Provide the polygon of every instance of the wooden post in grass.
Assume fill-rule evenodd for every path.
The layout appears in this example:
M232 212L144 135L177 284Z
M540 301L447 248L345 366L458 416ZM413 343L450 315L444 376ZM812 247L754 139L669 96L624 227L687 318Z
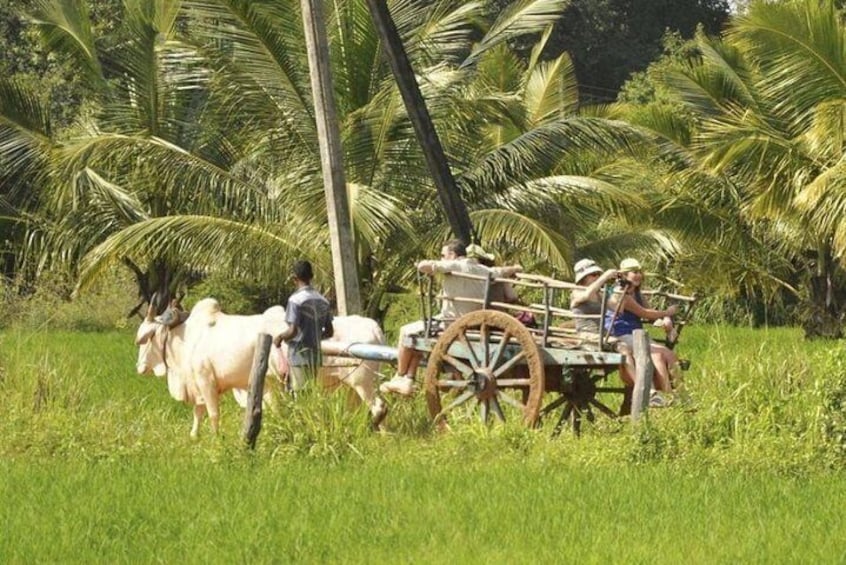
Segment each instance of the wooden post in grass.
M269 334L260 333L257 339L250 379L250 389L248 395L242 436L250 449L254 449L261 428L262 416L262 402L265 380L268 367L272 338Z
M633 332L633 353L635 368L635 383L633 393L631 415L632 421L637 421L648 408L650 397L650 393L654 370L654 366L651 359L649 336L645 330L640 329Z

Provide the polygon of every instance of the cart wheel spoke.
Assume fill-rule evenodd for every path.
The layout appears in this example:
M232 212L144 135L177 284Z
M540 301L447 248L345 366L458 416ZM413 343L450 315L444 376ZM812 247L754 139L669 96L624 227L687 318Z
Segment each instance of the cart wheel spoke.
M596 387L596 392L611 393L616 393L623 394L627 391L625 387Z
M437 382L437 387L440 389L465 389L469 385L471 381L467 380L447 379L439 379Z
M474 369L462 361L448 354L443 354L443 361L448 363L457 369L463 376L468 377L474 374Z
M480 410L481 420L483 424L487 424L489 419L489 400L484 400L479 402Z
M469 342L466 334L463 333L458 336L459 341L465 346L468 352L468 357L471 365L474 372L479 370L480 366L479 360L477 359L475 350Z
M568 401L567 397L562 395L557 398L548 405L541 410L541 414L544 415L554 410L563 404Z
M531 379L527 378L515 378L511 379L497 379L496 382L498 387L503 388L510 388L527 387L531 386Z
M493 376L498 377L510 369L520 361L526 357L525 351L520 351L519 353L504 363L493 371Z
M590 406L591 405L587 405L585 411L586 418L589 422L594 423L595 421L595 415L592 410Z
M571 422L574 434L580 435L581 431L581 411L577 406L573 405L571 413Z
M489 365L490 355L490 333L488 325L486 323L482 323L480 327L480 344L481 342L484 357L484 361L487 367Z
M526 407L523 403L506 393L498 389L497 393L497 397L506 403L522 411Z
M553 431L553 435L559 435L562 430L564 426L570 418L573 408L573 404L568 401L560 416L555 426ZM563 397L566 401L567 398Z
M502 336L502 338L495 351L492 358L489 357L490 361L487 366L492 368L498 365L507 346L511 338L511 333L506 329Z
M441 411L441 415L444 415L459 406L463 404L475 396L475 391L468 390L460 395L445 408Z
M500 405L498 397L502 395L498 394L490 399L490 408L493 413L497 419L501 422L505 422L505 418Z
M595 399L590 399L590 404L595 407L604 414L612 418L616 418L616 413L603 403Z

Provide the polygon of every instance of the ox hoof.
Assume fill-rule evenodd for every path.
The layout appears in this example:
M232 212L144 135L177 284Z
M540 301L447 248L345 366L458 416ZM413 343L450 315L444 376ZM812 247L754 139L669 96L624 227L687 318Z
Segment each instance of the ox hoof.
M371 412L372 415L371 424L373 431L379 431L389 411L386 403L381 399L377 399L377 404Z

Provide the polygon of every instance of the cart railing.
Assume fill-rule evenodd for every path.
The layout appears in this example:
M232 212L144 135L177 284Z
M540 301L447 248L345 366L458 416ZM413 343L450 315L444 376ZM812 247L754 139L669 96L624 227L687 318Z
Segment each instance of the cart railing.
M553 346L576 347L587 349L606 350L611 348L614 341L604 328L604 321L609 305L609 295L623 293L621 288L610 286L600 291L600 313L596 315L582 314L573 311L568 307L571 292L587 288L540 274L519 273L513 278L502 278L458 272L448 272L452 276L484 282L483 298L460 296L448 297L453 302L478 305L483 309L493 309L513 314L529 313L539 320L537 327L526 328L535 336L542 347ZM424 322L426 337L432 337L442 325L437 315L443 295L435 293L434 275L420 273L420 287L421 317ZM672 338L658 339L673 348L683 327L689 322L697 297L657 290L643 290L642 295L667 303L672 302L680 305L680 309L674 320L676 330ZM540 299L526 302L510 303L491 300L492 290L495 284L509 284L517 288L526 289ZM579 332L574 328L578 319L591 319L596 321L601 329L599 333Z
M541 275L518 273L515 278L501 278L457 272L449 272L452 276L484 282L483 298L460 296L450 296L449 300L459 303L480 305L482 309L493 309L513 314L530 313L539 320L538 326L526 328L537 338L541 346L565 346L599 350L606 350L609 340L603 331L597 334L576 331L575 324L576 319L596 319L601 328L607 301L605 292L601 292L601 312L597 315L585 315L574 312L563 304L569 305L569 293L583 287ZM433 336L442 323L436 314L443 295L435 293L434 275L420 273L420 286L421 316L424 322L427 337ZM517 288L528 289L539 297L539 301L512 303L491 301L492 290L495 284L510 284Z

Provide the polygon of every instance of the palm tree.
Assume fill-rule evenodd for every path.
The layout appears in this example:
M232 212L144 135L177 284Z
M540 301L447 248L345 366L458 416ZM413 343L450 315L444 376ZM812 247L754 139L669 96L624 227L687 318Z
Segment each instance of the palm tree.
M530 249L537 262L533 267L570 277L575 258L586 256L611 264L636 251L664 256L674 245L659 232L643 228L648 202L642 195L621 184L609 167L622 155L630 155L648 140L639 130L613 118L604 107L581 107L572 62L567 54L543 62L540 57L549 36L548 28L525 61L503 45L484 53L464 89L464 99L468 101L463 123L464 142L459 160L466 164L459 179L473 206L472 216L484 241L524 258Z
M280 267L299 254L310 255L325 275L331 263L324 243L326 228L315 128L311 113L305 52L296 0L147 2L127 1L123 29L114 49L99 53L84 10L70 11L66 2L42 2L38 21L46 38L71 57L96 88L98 111L80 118L79 125L49 152L50 192L44 212L42 251L80 265L83 286L117 261L132 268L147 299L157 289L163 294L195 273L221 269L236 276L281 280ZM487 11L488 3L443 0L434 3L396 2L391 8L466 200L487 241L535 251L540 263L565 274L586 234L598 228L629 242L603 218L608 212L623 218L640 203L595 176L608 153L637 142L639 133L621 123L575 111L572 70L566 58L540 63L544 34L529 64L520 63L505 46L514 35L547 30L563 6L561 0L521 1L498 15ZM382 292L408 280L412 258L422 256L446 230L442 215L434 205L434 190L362 1L334 2L328 13L333 65L359 265L372 315L380 305Z
M808 302L804 316L806 335L839 335L846 280L839 259L844 249L841 194L844 186L844 112L846 97L846 27L833 1L794 1L752 4L744 15L734 18L722 41L697 37L699 56L679 71L665 73L663 83L677 98L691 117L692 130L679 134L678 123L657 114L644 120L675 150L675 177L664 178L678 190L667 206L687 199L693 210L712 212L722 210L724 222L709 236L726 242L718 264L728 264L737 279L756 273L747 279L766 286L766 279L803 296ZM737 252L749 248L744 242L759 250L768 245L775 253L757 253L765 262L755 266L754 254ZM796 289L792 282L804 277L804 288ZM740 263L752 259L745 267Z

